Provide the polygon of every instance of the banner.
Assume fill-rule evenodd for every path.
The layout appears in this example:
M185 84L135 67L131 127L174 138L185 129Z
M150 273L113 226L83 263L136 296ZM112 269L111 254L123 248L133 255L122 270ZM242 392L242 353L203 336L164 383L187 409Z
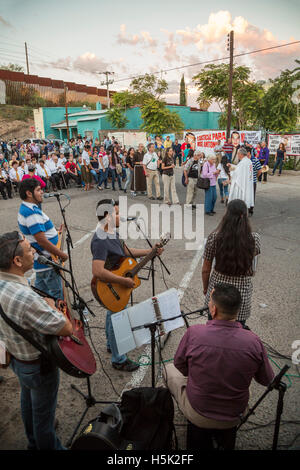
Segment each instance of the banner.
M286 150L286 154L292 156L300 156L300 134L269 134L268 139L268 147L271 154L276 154L277 149L279 148L279 144L282 143L284 144Z
M221 145L224 145L226 138L226 130L205 130L203 131L199 131L191 132L187 131L184 133L184 137L189 145L190 143L192 149L196 149L202 151L207 156L214 153L214 148L217 144L219 139L221 141ZM251 145L255 147L261 140L261 131L232 131L231 134L232 143L235 147L242 144L246 141Z
M149 141L149 137L151 138L151 142L155 144L159 147L164 147L164 143L168 136L169 138L169 139L173 144L175 141L175 133L169 133L167 134L158 135L150 134L148 136L147 143L151 143Z

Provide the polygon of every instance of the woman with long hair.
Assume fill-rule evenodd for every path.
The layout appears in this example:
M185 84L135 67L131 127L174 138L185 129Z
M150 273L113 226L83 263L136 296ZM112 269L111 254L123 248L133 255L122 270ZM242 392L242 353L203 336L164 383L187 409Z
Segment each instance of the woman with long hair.
M230 171L228 165L228 159L226 155L221 158L221 162L217 165L217 170L221 170L218 176L218 183L220 192L221 202L222 203L224 203L224 194L225 196L225 202L227 206L229 196L228 185L230 181Z
M249 317L251 312L251 300L253 288L252 281L255 272L254 265L255 256L260 255L260 238L257 233L252 232L248 217L248 212L246 204L241 199L235 199L228 204L226 212L218 227L209 236L207 240L203 256L202 278L203 288L203 292L205 296L205 305L208 305L211 293L215 284L222 283L234 285L239 290L242 297L242 302L240 311L237 320L244 324Z
M164 203L171 205L170 196L170 188L171 190L172 204L178 204L179 202L176 190L174 169L175 167L174 160L174 156L173 158L174 152L171 146L166 149L165 155L162 161L162 177L164 188Z
M134 160L135 150L132 146L128 151L125 162L126 164L126 181L124 187L124 193L128 192L127 191L128 186L130 185L132 180L134 167Z
M278 176L280 176L282 172L282 167L284 163L286 160L286 151L285 147L283 143L280 143L276 153L276 162L274 166L273 171L271 174L273 176L275 173L278 166L279 166L279 172Z
M111 154L109 157L109 168L111 177L112 185L112 190L115 190L115 181L117 178L118 186L119 184L119 189L122 190L121 181L121 176L122 168L119 157L117 147L113 145L112 149Z

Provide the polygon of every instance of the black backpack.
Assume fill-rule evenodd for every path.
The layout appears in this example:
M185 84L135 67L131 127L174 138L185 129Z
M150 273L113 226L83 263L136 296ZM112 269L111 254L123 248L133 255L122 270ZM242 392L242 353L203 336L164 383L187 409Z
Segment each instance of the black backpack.
M130 390L123 393L120 405L113 404L108 406L93 420L84 428L79 436L73 443L71 450L160 450L158 449L168 450L177 449L177 441L173 423L174 413L174 407L172 397L168 389L162 387L158 388L143 387ZM173 432L174 436L175 444L173 444Z

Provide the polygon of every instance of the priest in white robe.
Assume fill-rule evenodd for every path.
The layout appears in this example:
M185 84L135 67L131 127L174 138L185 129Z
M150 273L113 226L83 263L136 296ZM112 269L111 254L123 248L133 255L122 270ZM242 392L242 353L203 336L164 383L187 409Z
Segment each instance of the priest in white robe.
M254 206L254 198L253 175L253 166L251 161L247 157L247 152L245 148L241 147L238 151L238 156L239 162L237 166L230 164L231 176L231 185L229 197L228 202L235 199L240 199L244 201L248 209Z

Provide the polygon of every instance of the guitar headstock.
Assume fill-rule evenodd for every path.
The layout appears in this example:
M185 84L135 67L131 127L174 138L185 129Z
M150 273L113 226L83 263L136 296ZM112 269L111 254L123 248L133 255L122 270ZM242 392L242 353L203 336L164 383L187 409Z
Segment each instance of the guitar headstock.
M162 247L168 243L171 238L171 236L170 232L168 232L166 233L162 235L161 235L160 239L159 246Z

